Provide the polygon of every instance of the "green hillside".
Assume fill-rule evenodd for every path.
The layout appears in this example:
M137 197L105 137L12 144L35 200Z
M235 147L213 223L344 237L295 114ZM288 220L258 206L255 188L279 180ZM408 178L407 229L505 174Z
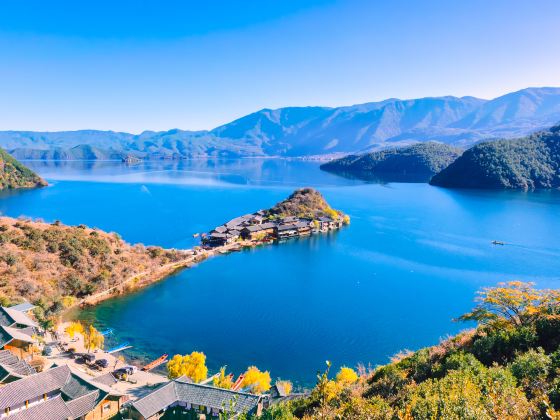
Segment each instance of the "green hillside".
M540 132L527 137L511 140L502 140L479 144L466 151L463 155L448 167L433 177L430 183L437 186L463 188L478 188L519 189L529 190L544 188L560 188L560 126L556 126L547 131Z
M460 321L477 322L476 328L442 340L438 345L413 352L405 352L394 357L391 363L373 369L359 368L357 376L344 367L335 377L328 371L318 375L317 385L308 397L271 408L265 412L263 419L319 418L328 419L546 419L559 418L560 396L560 292L556 290L536 290L531 283L511 282L484 289L480 294L477 306L469 313L461 317Z
M32 188L42 186L46 186L48 183L28 168L19 162L5 151L0 148L0 190L8 189L27 188Z
M427 142L406 147L384 150L361 155L350 155L321 165L321 169L326 171L367 180L378 179L388 181L406 181L427 182L432 176L446 167L461 155L461 150L447 145L434 142Z

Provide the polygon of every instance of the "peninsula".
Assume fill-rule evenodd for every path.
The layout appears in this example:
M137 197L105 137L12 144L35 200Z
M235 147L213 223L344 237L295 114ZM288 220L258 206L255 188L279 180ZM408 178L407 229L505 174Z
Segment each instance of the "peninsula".
M202 243L209 248L233 244L248 241L252 245L295 237L306 236L320 232L326 232L337 229L350 222L350 218L340 211L332 209L318 191L310 188L298 189L286 199L267 210L260 210L254 213L235 218L216 228L202 237Z
M349 222L349 217L329 206L318 191L308 188L296 191L286 199L268 210L262 210L250 215L238 217L206 234L201 238L202 246L187 250L165 249L160 247L128 244L115 233L110 233L84 226L66 226L58 222L51 223L4 217L0 218L0 287L0 306L6 306L26 300L36 305L35 315L40 323L47 325L54 323L57 316L66 309L77 305L94 304L102 300L137 289L166 277L177 270L191 266L211 256L258 245L281 239L337 229Z
M0 148L0 190L9 189L32 188L46 186L47 182L40 177L35 173L13 157L7 152Z

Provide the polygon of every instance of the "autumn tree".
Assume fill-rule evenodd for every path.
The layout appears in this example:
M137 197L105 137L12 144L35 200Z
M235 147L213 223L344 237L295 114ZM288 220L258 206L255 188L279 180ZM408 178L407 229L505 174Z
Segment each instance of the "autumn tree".
M292 392L293 386L291 382L286 380L277 380L275 384L277 388L281 391L283 391L284 395L288 395Z
M261 372L258 368L254 366L250 366L244 374L244 377L241 386L244 388L250 387L250 392L257 394L260 394L269 390L271 386L271 380L270 373L267 371Z
M226 374L226 366L220 368L218 375L213 378L213 386L225 389L230 389L234 386L233 385L232 375Z
M460 317L459 320L464 321L476 321L484 325L500 326L504 324L519 327L527 325L531 323L539 312L541 305L550 300L550 292L543 290L537 290L533 288L534 283L526 283L518 281L504 283L498 283L497 287L484 288L478 295L476 299L478 303L476 307L470 312Z
M187 376L195 382L197 383L207 378L208 370L206 364L206 357L204 353L195 351L188 355L175 355L167 364L168 376L170 379L177 378L181 376Z
M343 385L350 385L354 383L358 380L358 376L356 372L351 368L347 367L342 367L339 371L336 376L336 382Z
M83 336L84 340L84 345L87 351L89 352L96 349L102 349L104 345L104 337L92 324L84 328Z
M65 329L65 331L69 336L72 340L74 338L76 334L84 335L84 329L83 325L79 322L71 322Z

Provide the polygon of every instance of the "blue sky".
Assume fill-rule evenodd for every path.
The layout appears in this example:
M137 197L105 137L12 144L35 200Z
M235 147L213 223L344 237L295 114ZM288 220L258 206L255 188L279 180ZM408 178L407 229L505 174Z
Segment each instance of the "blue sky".
M560 2L554 0L522 1L500 0L471 0L467 2L440 0L408 1L341 0L149 1L32 1L20 0L0 2L0 130L68 130L88 128L135 132L172 129L208 129L263 108L309 105L339 106L397 97L402 98L445 95L491 97L530 86L560 86L560 57L558 53Z

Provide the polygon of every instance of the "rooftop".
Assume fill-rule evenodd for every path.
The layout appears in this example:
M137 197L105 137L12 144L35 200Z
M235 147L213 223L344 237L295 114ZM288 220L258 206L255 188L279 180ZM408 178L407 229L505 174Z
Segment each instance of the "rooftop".
M180 378L162 386L143 398L131 404L143 417L147 418L173 404L179 402L194 404L221 410L226 409L238 413L250 412L255 409L261 397L256 395L218 388L212 386L190 383Z
M36 322L34 321L22 311L13 308L0 307L0 326L7 326L9 327L17 324L34 327L38 326Z

